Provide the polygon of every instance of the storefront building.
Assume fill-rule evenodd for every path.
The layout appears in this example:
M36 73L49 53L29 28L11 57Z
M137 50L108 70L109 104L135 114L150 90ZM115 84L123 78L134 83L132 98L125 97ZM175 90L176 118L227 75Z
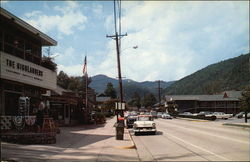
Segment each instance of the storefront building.
M18 100L20 96L30 97L30 113L32 113L32 110L35 106L43 94L48 90L52 90L56 89L56 70L54 70L47 68L43 65L42 54L42 47L47 46L54 46L58 43L51 38L25 22L19 18L10 13L4 9L0 8L1 9L0 16L0 23L1 21L0 30L0 108L1 106L0 112L1 116L13 116L18 115Z

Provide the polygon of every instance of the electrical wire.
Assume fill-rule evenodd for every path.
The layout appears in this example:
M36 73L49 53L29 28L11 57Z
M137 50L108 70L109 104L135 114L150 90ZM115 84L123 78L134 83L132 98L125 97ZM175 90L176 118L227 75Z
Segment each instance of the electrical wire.
M115 30L115 34L117 34L117 25L116 18L117 20L116 15L116 0L114 0L114 18Z

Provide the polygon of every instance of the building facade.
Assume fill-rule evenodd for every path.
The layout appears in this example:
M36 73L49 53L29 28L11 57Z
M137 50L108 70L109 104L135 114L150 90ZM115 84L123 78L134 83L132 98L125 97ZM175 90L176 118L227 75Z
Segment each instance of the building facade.
M0 13L0 71L0 105L1 109L0 111L1 115L6 116L13 116L18 115L18 107L19 105L18 100L20 96L30 97L30 108L32 109L37 102L41 99L42 94L46 93L47 90L54 90L56 87L56 69L51 69L45 66L42 57L42 47L47 46L54 46L58 43L51 38L35 28L9 12L2 8L0 8L1 12Z
M201 111L202 111L223 112L236 114L236 113L240 112L240 106L239 99L241 96L241 91L225 91L220 94L210 95L169 95L165 96L165 102L166 100L165 106L168 107L168 102L175 103L179 112L188 112L197 113Z

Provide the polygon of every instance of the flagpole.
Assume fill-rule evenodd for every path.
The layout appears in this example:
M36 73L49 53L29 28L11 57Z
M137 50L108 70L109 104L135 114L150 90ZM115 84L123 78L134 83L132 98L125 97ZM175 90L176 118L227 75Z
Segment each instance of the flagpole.
M86 83L85 88L85 108L86 112L85 115L86 119L85 118L86 122L87 122L87 117L89 114L88 103L87 92L88 82L87 67L87 56L85 55L84 63L83 70L83 78L85 78L85 85Z
M87 94L88 80L87 67L87 56L85 56L86 60L86 68L85 66L86 70L85 76L86 82L86 88L85 86L86 90L86 102L85 100L86 105L86 109L88 113L90 113L88 107L88 103Z

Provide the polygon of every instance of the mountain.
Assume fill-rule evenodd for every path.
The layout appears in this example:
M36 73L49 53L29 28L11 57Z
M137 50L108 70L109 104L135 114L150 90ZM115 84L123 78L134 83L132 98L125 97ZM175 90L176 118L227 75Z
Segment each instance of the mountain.
M222 61L208 66L196 72L177 81L175 83L163 90L163 94L210 94L220 92L226 90L242 90L246 85L250 85L250 53L242 55L237 57Z
M157 93L157 89L156 89L158 85L157 81L151 81L137 82L130 79L124 79L123 82L123 87L125 99L128 101L130 99L134 92L138 92L141 97L145 94L150 92L156 95ZM91 77L92 81L89 86L94 89L97 93L101 93L105 91L107 83L110 82L112 83L118 94L119 90L118 79L111 78L105 75L99 74L101 75L98 75ZM169 82L161 81L161 88L165 89L166 87L170 86L170 85L175 82Z

